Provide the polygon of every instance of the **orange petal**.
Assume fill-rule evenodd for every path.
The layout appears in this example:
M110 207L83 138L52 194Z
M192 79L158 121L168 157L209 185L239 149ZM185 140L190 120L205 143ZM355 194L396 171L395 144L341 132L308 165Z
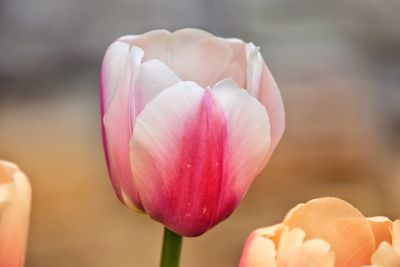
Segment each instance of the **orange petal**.
M367 220L363 218L340 218L342 219L337 219L323 227L324 231L319 234L318 237L324 239L332 246L332 250L335 252L336 258L336 267L349 267L347 266L356 267L363 266L369 264L371 256L375 249L375 239L370 226Z
M341 199L340 198L319 198L297 206L289 212L283 223L291 229L298 227L302 228L306 234L306 239L321 238L331 244L336 256L336 267L347 266L355 267L364 265L369 263L370 258L375 248L375 239L369 223L364 217L361 212L348 203Z
M349 217L364 218L364 216L354 207L350 204L338 198L327 197L325 198L320 198L312 200L304 204L299 204L288 213L284 220L284 224L288 226L291 229L298 227L305 231L307 239L314 238L318 238L319 233L325 230L323 228L330 224L332 222L337 219Z
M394 248L398 255L400 255L400 220L396 220L393 224L393 228L392 243L393 248Z
M387 218L388 217L378 216L379 217L374 217L368 218L368 222L369 222L375 238L375 243L377 249L383 241L390 243L392 242L392 231L393 225L392 221Z

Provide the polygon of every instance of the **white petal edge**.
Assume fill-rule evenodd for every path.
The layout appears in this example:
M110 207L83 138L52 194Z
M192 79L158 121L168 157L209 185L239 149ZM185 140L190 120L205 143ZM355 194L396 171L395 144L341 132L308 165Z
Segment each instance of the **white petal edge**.
M102 85L102 95L104 108L104 112L107 111L116 92L120 85L121 81L126 72L125 70L127 66L129 58L129 51L130 47L127 43L119 41L115 41L110 45L105 54L102 65L101 81Z
M221 106L224 112L228 127L228 139L227 143L231 145L226 152L230 161L225 167L235 175L236 179L232 177L233 188L233 192L242 195L248 188L253 178L261 172L265 165L265 156L268 152L271 142L269 117L264 106L255 98L248 94L246 90L239 88L233 79L228 78L223 80L216 84L212 90L214 97Z
M134 85L134 105L132 105L134 117L137 117L144 108L148 102L158 95L165 89L170 87L180 82L181 82L180 78L164 63L158 60L153 59L145 62L141 64L140 71Z

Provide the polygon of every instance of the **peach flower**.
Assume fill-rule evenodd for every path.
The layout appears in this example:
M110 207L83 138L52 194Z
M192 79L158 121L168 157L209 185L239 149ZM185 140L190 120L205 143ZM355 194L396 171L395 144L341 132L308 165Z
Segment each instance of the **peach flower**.
M15 164L0 160L0 267L21 267L24 263L28 227L31 196L31 190L29 182L27 178L19 169Z
M390 243L392 239L391 234L393 222L384 217L365 218L355 207L340 199L330 197L315 199L303 204L299 204L288 213L282 223L271 227L258 229L250 235L246 243L240 262L240 267L285 267L289 266L298 267L324 266L347 267L359 267L371 264L371 257L380 244Z

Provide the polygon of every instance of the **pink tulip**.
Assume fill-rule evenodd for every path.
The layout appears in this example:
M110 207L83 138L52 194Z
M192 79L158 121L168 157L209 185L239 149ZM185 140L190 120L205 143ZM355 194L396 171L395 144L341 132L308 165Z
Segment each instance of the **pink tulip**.
M108 166L113 186L120 201L132 209L146 213L152 218L178 234L186 236L200 235L229 216L243 197L254 178L264 167L281 137L284 129L284 112L280 92L257 47L237 39L223 39L201 30L183 29L173 33L163 30L152 31L142 35L121 37L111 44L105 55L102 67L101 90L101 106L103 139Z
M26 176L21 172L17 166L9 162L4 161L0 161L0 267L20 267L24 264L29 218L31 191L30 185Z

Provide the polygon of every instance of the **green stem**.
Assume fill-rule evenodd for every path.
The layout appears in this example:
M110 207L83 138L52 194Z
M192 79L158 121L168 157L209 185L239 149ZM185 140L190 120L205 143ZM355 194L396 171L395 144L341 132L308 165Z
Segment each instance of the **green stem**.
M166 228L164 228L164 234L162 251L160 267L179 267L179 265L182 243L182 236L178 235L175 233Z

